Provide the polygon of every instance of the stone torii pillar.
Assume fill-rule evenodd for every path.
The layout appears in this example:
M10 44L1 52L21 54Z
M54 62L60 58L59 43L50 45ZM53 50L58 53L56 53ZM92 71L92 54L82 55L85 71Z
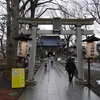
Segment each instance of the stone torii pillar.
M28 76L27 83L31 83L36 84L36 81L34 79L34 72L35 64L36 50L36 39L37 29L37 25L33 25L32 29L31 30L32 41L31 42L32 45L30 49L30 56L29 61L28 72Z
M78 79L77 79L74 81L78 84L86 84L86 80L84 78L84 71L83 62L83 58L82 45L82 36L81 25L76 25L76 37L77 51L77 61L78 75Z

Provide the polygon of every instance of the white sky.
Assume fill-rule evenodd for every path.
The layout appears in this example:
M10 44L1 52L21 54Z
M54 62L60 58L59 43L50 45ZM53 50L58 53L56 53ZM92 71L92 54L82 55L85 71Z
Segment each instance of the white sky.
M97 35L95 36L100 36L99 34L100 34L97 30L99 30L100 25L94 24L97 26L91 26L91 29L93 29L95 34ZM52 27L54 26L50 25L41 25L43 26L40 25L38 26L42 29L40 30L52 30ZM3 6L5 5L3 5L1 6L0 4L0 15L4 13L5 12L5 8L1 8ZM4 2L6 0L0 0L0 1ZM61 0L56 0L58 2ZM44 16L47 17L49 16ZM64 0L66 1L68 0ZM81 1L83 0L79 0ZM76 1L77 1L78 0L76 0Z

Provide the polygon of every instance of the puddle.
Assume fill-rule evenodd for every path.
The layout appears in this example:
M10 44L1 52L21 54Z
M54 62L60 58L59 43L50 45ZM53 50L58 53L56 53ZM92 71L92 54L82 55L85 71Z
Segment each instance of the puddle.
M100 86L100 80L96 80L96 81Z

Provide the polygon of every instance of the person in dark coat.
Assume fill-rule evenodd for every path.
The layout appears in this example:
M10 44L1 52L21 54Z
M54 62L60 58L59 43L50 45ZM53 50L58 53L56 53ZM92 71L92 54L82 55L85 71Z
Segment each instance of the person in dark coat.
M69 81L71 82L73 78L76 68L76 66L74 62L71 58L68 58L65 68L65 69L68 73L69 77Z

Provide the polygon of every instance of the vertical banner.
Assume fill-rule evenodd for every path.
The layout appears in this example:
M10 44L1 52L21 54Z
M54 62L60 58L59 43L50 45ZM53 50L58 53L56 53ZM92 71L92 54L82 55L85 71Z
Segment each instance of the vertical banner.
M20 88L25 87L25 68L12 68L12 88Z
M96 50L96 47L94 42L88 42L86 48L87 54L87 58L94 58Z

